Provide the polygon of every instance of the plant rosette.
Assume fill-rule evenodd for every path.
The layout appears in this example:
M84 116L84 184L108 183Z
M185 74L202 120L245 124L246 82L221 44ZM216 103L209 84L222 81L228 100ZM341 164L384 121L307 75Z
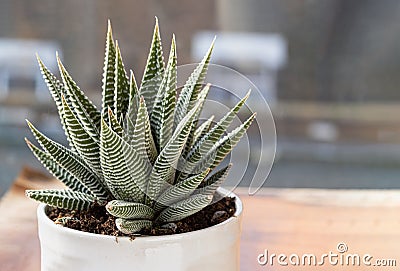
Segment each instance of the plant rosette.
M210 47L202 61L198 64L181 89L177 85L177 63L175 39L173 35L168 61L165 65L157 19L150 50L141 84L137 85L132 70L128 78L123 62L119 45L113 38L110 22L107 33L102 90L102 105L99 111L74 81L57 56L61 82L38 57L39 66L55 103L69 144L68 148L50 139L28 121L28 125L40 148L26 139L28 146L36 157L52 175L65 185L67 189L26 190L26 196L43 204L38 207L39 232L42 256L42 270L109 270L120 267L132 270L239 270L239 247L242 207L240 200L236 195L236 214L218 224L204 229L164 236L144 236L146 232L182 221L206 209L212 202L218 189L225 197L228 191L220 188L232 165L218 167L246 132L255 118L255 113L234 129L228 132L229 127L249 96L250 92L235 105L217 122L212 116L202 122L200 116L211 86L204 83L214 43ZM100 207L109 215L113 229L125 235L144 235L136 238L119 237L88 233L68 228L68 217L58 217L56 225L46 214L47 206L73 211L83 211L94 214L94 206Z

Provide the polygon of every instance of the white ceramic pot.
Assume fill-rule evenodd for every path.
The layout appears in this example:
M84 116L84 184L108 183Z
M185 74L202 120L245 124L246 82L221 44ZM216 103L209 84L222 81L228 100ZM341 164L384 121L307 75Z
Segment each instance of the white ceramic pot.
M232 193L230 195L236 197L236 212L234 216L219 224L205 229L186 233L171 235L138 237L132 241L127 237L119 237L107 236L83 232L57 225L50 220L45 213L46 205L40 204L37 211L41 251L41 271L95 271L132 270L155 271L159 270L168 271L194 271L198 270L217 271L232 271L239 270L240 234L241 234L242 204L238 196Z

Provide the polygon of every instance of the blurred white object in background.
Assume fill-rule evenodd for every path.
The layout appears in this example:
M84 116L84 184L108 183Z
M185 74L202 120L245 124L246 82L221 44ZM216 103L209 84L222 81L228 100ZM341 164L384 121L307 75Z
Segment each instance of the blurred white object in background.
M49 100L50 96L49 95L36 60L36 53L38 53L40 57L48 68L51 70L57 70L57 64L55 56L57 50L61 58L61 50L57 43L52 41L19 39L0 39L0 100L5 100L11 91L10 84L11 80L32 80L34 83L35 98L41 101Z
M287 61L287 43L285 39L282 35L278 34L253 33L247 32L213 32L206 31L196 33L192 40L192 56L194 60L199 62L201 60L214 37L216 36L216 41L212 56L211 63L226 66L235 70L247 77L260 91L269 104L272 105L277 101L277 72L284 66ZM219 81L224 80L224 86L228 91L234 89L240 89L240 83L244 80L235 80L228 75L227 78L219 78ZM210 76L217 77L226 76L223 74L210 74ZM243 86L243 93L247 92L247 86ZM233 93L242 97L241 93Z

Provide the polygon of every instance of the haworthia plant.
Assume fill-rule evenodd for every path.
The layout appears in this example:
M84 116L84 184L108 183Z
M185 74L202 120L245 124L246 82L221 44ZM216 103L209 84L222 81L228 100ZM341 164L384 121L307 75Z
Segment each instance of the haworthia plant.
M179 94L177 90L177 63L175 37L173 37L167 64L165 67L158 22L156 21L150 51L141 84L137 85L132 70L128 78L122 59L120 47L113 37L110 22L107 30L102 92L102 107L99 111L75 82L57 56L61 79L57 78L38 57L39 66L57 107L61 122L69 143L69 149L45 136L28 121L28 125L41 148L26 140L29 147L35 156L47 169L56 178L65 184L66 190L29 190L25 192L28 197L52 206L73 210L88 210L97 204L104 206L109 213L116 218L115 224L121 232L128 234L139 232L144 229L180 220L201 210L210 203L216 190L226 178L231 165L218 170L214 170L241 138L254 119L254 114L230 132L227 131L234 117L248 98L249 93L219 121L214 124L212 116L200 125L199 117L211 85L203 85L212 52L214 41L203 59L189 77Z

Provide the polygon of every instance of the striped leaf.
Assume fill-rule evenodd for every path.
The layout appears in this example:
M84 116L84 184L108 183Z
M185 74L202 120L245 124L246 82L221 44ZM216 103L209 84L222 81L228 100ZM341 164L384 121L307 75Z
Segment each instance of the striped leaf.
M198 189L196 191L197 193L205 195L214 195L215 192L221 185L225 180L228 174L230 169L232 166L231 162L230 164L215 173L211 176L209 177L200 184Z
M131 69L130 73L129 90L129 102L127 114L126 118L130 118L131 122L126 121L126 133L129 139L131 139L134 131L134 127L137 113L139 105L139 96L136 82L133 71Z
M63 110L63 107L61 98L62 94L67 95L66 91L63 84L56 78L44 64L38 55L36 55L37 57L37 61L38 61L41 72L49 90L52 97L56 104L60 119L62 126L63 129L66 136L71 149L75 149L74 148L71 138L65 125Z
M65 190L50 189L46 190L26 190L26 195L30 198L48 205L60 208L71 210L88 210L92 204L96 201L94 197L87 194L70 190Z
M212 196L206 195L196 194L186 199L176 203L167 208L162 211L156 220L156 222L160 223L164 223L178 221L191 215L201 210L207 206L212 200Z
M124 130L123 137L126 142L130 142L131 143L133 139L134 130L135 124L134 126L134 121L127 115L123 124L124 124Z
M124 133L123 129L120 124L116 117L112 111L111 108L108 108L108 117L110 124L111 127L113 131L117 133L120 137L123 137L123 133Z
M174 119L175 127L183 118L194 106L197 100L205 78L210 60L211 54L214 46L215 38L203 59L191 74L183 87L178 99L176 108L175 110Z
M144 204L124 201L118 200L111 200L106 206L106 210L112 215L119 218L130 219L146 219L150 220L154 217L154 213L153 209Z
M103 119L102 123L100 155L101 164L106 182L111 192L116 199L135 202L142 202L144 198L145 185L150 171L150 166L148 162L140 157L138 153L134 149L112 130L108 126Z
M145 99L149 114L151 114L153 108L153 104L162 80L164 72L164 62L161 42L159 30L158 20L156 17L156 21L152 41L151 46L146 65L141 84L139 93Z
M131 234L136 233L144 229L147 229L152 227L152 221L148 220L130 220L121 218L117 218L115 222L117 227L122 233L127 234Z
M68 105L64 98L62 98L64 109L64 113L66 125L69 132L74 143L76 150L79 154L84 160L93 170L101 180L103 178L102 171L99 159L99 155L100 149L99 142L95 140L83 126L72 111Z
M69 188L74 191L83 193L91 195L91 192L85 186L82 181L77 178L67 170L60 166L54 158L49 154L41 150L25 138L26 143L32 152L35 156L52 175L63 183Z
M147 111L145 102L143 97L141 97L138 111L137 116L135 128L132 137L132 147L145 159L149 160L152 165L155 161L158 153L157 152L151 131L149 117Z
M122 59L120 49L117 42L115 47L116 51L115 64L115 69L114 90L115 94L114 101L114 113L117 117L124 116L128 110L130 90L129 85L129 80L126 73Z
M156 146L159 151L163 149L172 135L173 131L174 119L174 115L176 95L177 73L177 61L176 52L175 37L172 38L171 48L169 58L166 70L164 76L157 94L155 98L153 109L150 120L153 136L154 134Z
M108 190L101 180L80 157L73 152L67 149L61 145L51 140L38 131L28 120L27 122L29 127L42 148L56 160L58 164L70 172L80 180L81 180L86 187L100 200L106 200L109 196Z
M154 164L148 183L147 190L147 197L146 201L149 205L153 201L158 198L165 184L173 182L175 172L177 165L178 160L185 144L192 125L193 118L198 108L198 105L189 112L189 113L179 124L172 137L163 150L162 150Z
M182 157L187 157L188 154L193 146L196 128L198 125L198 121L207 96L210 89L211 84L207 84L203 89L198 96L198 101L200 104L198 111L197 111L193 121L192 127L190 132L186 143L185 148L182 154Z
M96 107L80 89L76 84L68 73L63 65L57 55L57 60L61 76L64 83L65 89L68 94L68 98L79 120L84 128L87 132L94 140L98 141L99 135L100 120L101 116L99 112Z
M195 142L200 138L201 138L206 135L205 134L209 132L212 124L215 117L213 114L211 117L204 122L195 130L193 138L193 142Z
M210 168L211 170L218 166L221 161L225 158L227 154L229 154L239 141L242 137L251 124L257 114L255 113L246 120L246 121L236 128L231 132L216 143L210 151L197 163L195 168L194 168L193 172L201 172L205 168Z
M195 191L195 190L209 173L209 168L203 172L199 174L182 181L176 185L172 186L165 190L157 200L154 209L157 211L159 211L166 206L169 206L177 202L186 198Z
M116 50L114 42L112 33L112 29L110 21L108 21L108 28L106 38L106 43L104 63L103 71L102 88L102 114L107 120L107 112L109 106L114 111L114 96L115 80L116 54Z
M183 168L182 167L182 172L179 177L179 180L185 179L190 173L195 173L194 168L198 161L202 160L205 161L203 157L209 157L208 152L212 149L215 144L223 135L233 120L237 113L244 104L250 94L250 90L244 98L237 103L217 124L213 126L211 130L205 135L197 140L193 145L191 150L187 156L187 162Z

